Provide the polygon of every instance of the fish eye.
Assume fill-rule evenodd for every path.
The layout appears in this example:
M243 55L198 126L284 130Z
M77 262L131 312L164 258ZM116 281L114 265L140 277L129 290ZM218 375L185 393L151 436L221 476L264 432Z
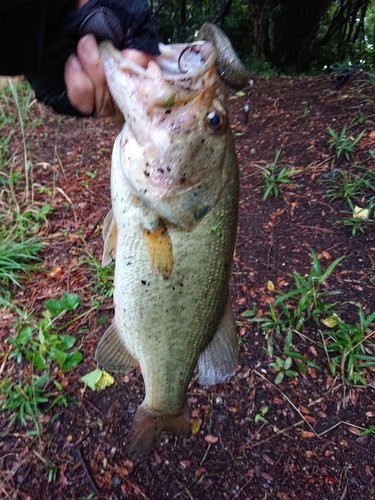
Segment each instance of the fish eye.
M211 111L207 116L207 120L210 127L215 132L221 129L224 122L223 116L219 113L215 111Z

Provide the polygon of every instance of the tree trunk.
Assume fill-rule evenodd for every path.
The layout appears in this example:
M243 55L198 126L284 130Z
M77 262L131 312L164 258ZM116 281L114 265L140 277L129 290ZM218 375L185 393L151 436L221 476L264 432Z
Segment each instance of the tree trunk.
M274 23L274 36L271 57L271 62L282 71L288 68L293 68L299 71L306 69L311 60L310 49L316 37L322 15L326 11L332 0L309 0L309 2L302 2L299 0L283 0L280 4L280 8L274 11L273 19Z

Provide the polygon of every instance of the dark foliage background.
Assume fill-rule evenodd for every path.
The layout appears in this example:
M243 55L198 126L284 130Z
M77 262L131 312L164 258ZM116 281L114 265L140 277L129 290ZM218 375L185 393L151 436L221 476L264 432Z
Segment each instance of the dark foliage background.
M375 61L375 0L202 0L152 0L151 5L159 30L161 41L167 43L193 40L194 32L206 21L213 22L221 26L228 35L237 51L251 70L259 72L299 73L303 72L318 73L322 71L349 67L373 68Z

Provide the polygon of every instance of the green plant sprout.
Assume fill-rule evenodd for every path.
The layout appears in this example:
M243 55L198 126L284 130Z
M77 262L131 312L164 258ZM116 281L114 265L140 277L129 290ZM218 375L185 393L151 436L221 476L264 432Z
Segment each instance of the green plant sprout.
M281 185L285 184L296 185L296 183L290 178L301 172L300 170L296 170L289 166L288 165L284 166L277 164L281 151L277 150L275 158L272 164L267 164L266 166L256 165L261 171L265 183L266 184L257 189L265 189L263 197L264 202L272 192L274 197L278 197Z
M362 306L359 306L359 313L358 324L354 325L341 321L338 317L334 316L331 323L332 329L328 331L323 331L322 336L325 350L329 358L329 365L333 376L340 368L342 379L346 375L348 381L357 384L366 385L363 368L368 367L375 366L375 359L374 344L371 340L371 336L375 338L375 312L367 316L364 313Z
M275 362L270 363L270 367L272 367L276 372L275 384L277 385L281 383L285 376L292 378L298 377L298 373L295 371L290 369L293 361L291 357L289 356L284 359L280 358L281 357L276 356Z
M355 139L351 135L347 136L347 126L344 126L340 133L336 133L331 127L327 127L327 133L331 136L328 140L329 147L330 149L335 148L336 158L339 159L343 154L348 161L350 157L350 154L354 152L355 147L362 138L366 131L366 129L361 132Z
M9 358L15 358L19 363L24 355L34 367L40 370L45 370L51 361L56 361L61 369L66 371L75 366L82 360L82 354L78 351L66 352L74 346L76 342L76 337L69 335L61 335L54 332L55 319L62 315L65 311L74 311L80 303L80 299L78 295L65 293L61 300L51 299L45 303L46 309L43 313L43 319L39 320L36 325L28 324L21 329L17 337L10 336L8 341L13 347L13 351L9 354Z
M268 412L269 411L269 407L267 406L263 406L258 414L255 415L254 420L255 423L259 423L261 421L265 421L265 416Z
M371 201L371 199L375 197L375 172L368 168L358 165L355 166L355 171L348 171L341 169L336 169L330 172L328 177L322 180L326 187L326 195L331 202L339 201L354 202L360 198L366 197L364 199Z

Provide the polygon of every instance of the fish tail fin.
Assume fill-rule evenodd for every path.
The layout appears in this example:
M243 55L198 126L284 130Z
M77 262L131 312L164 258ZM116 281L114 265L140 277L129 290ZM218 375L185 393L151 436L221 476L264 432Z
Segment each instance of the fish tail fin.
M161 417L153 414L148 410L146 406L141 405L137 411L134 420L133 428L130 436L131 440L127 451L132 458L136 458L146 453L153 448L163 431L169 431L176 435L188 435L190 431L190 413L187 401L182 411L175 415L170 415Z

